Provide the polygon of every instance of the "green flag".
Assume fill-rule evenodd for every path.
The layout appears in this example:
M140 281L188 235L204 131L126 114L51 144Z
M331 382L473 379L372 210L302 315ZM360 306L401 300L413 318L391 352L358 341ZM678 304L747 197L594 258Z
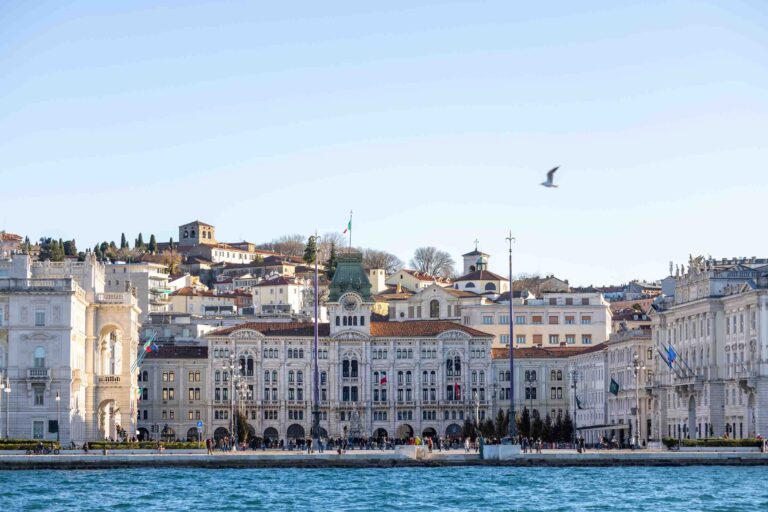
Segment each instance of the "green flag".
M612 377L610 385L609 392L615 395L617 395L619 391L619 385Z

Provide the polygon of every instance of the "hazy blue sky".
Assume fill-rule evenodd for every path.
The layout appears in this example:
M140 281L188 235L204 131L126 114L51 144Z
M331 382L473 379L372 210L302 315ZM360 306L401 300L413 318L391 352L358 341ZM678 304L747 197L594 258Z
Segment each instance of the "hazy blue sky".
M383 2L284 2L232 1L30 2L0 1L0 227L23 235L75 237L81 247L143 232L167 241L181 223L200 218L216 226L219 240L264 241L284 233L343 230L350 209L355 209L354 243L388 250L407 260L416 246L433 245L449 250L458 260L477 237L496 271L505 271L505 237L510 228L517 238L515 272L553 273L579 284L607 284L637 277L662 278L671 259L681 263L691 252L719 256L768 256L764 227L768 194L768 2L634 2L393 1ZM548 190L538 185L552 165L560 165L560 189Z

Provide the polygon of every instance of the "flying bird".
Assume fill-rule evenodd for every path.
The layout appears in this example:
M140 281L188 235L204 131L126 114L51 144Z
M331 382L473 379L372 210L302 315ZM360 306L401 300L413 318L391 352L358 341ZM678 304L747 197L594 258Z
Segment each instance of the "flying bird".
M554 176L555 172L559 169L559 165L550 170L547 174L547 181L541 183L542 186L549 188L556 188L559 186L554 184Z

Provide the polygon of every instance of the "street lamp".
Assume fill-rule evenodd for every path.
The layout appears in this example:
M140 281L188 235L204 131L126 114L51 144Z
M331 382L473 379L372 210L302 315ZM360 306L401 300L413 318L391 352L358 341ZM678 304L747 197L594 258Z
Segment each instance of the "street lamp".
M313 364L313 391L312 424L311 431L312 443L316 449L320 449L320 417L319 394L319 379L318 356L319 330L319 321L318 317L319 305L318 250L317 242L319 238L316 232L313 237L309 237L313 240L315 246L314 263L314 293L313 308L314 320L312 360ZM351 231L350 233L350 244L351 242Z
M57 443L61 442L60 441L60 403L61 399L59 391L58 392L57 390L55 399L57 407Z
M239 372L236 362L234 348L233 352L230 356L229 361L224 363L224 372L229 372L230 390L231 395L230 398L230 406L232 421L233 443L233 451L237 451L238 434L237 431L238 428L237 423L235 396L235 381Z
M4 391L7 397L6 412L6 439L10 438L9 437L9 427L10 401L10 395L11 389L10 382L10 378L6 376L6 382L5 386Z
M0 419L2 416L2 397L4 393L5 387L5 383L2 377L0 377ZM0 438L2 438L2 431L0 428Z
M516 240L509 231L509 235L506 239L509 244L509 343L510 386L510 418L508 428L508 436L510 444L517 444L517 435L514 384L514 316L513 297L512 252L512 243Z
M578 450L581 450L578 446L579 442L577 432L577 422L576 417L578 408L577 387L578 377L578 373L575 369L570 372L572 378L572 382L571 386L573 391L573 415L572 419L573 425L573 434L574 440Z
M633 360L627 367L627 370L633 371L635 377L636 391L636 406L635 417L636 421L635 436L635 445L639 448L640 432L640 406L639 383L639 372L646 369L645 365L640 362L639 355L635 353Z

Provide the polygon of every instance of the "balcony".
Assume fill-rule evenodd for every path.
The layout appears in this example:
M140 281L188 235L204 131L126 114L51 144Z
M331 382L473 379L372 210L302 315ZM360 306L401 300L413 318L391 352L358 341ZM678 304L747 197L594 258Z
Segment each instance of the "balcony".
M120 376L112 375L107 375L105 376L99 376L98 381L101 384L118 384L122 381Z
M0 280L0 290L7 291L38 292L75 292L79 287L75 281L71 278L49 279L4 278Z
M27 371L27 378L30 380L50 380L50 368L29 368Z
M96 302L102 304L129 305L136 305L136 298L130 292L106 292L96 294Z

